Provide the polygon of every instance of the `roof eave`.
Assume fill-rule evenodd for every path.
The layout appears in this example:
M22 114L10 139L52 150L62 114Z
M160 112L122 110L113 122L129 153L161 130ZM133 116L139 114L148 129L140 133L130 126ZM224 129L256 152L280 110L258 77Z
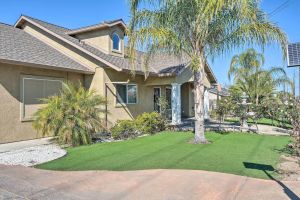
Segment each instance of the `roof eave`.
M99 30L106 28L109 28L115 26L120 25L125 29L127 28L124 22L122 21L117 21L119 22L115 22L111 24L106 23L102 24L89 27L73 30L66 33L66 34L71 35L75 35L88 32L92 31Z
M46 28L39 24L31 20L24 16L21 16L19 20L15 23L14 27L16 28L20 28L21 27L23 22L26 21L30 23L48 33L57 38L74 47L78 49L83 52L99 61L116 70L117 71L122 71L122 69L99 57L86 50L75 44L67 40L55 33Z
M55 70L62 71L78 73L90 75L94 74L94 72L93 71L83 70L69 68L65 68L57 66L46 65L34 63L27 62L15 60L5 59L1 59L0 57L0 63L6 64L17 65L28 67L38 68L43 69Z

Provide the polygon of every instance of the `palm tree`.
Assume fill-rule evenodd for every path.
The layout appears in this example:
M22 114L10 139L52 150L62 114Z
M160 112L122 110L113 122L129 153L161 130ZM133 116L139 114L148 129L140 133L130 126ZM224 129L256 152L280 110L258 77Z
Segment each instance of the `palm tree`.
M33 127L44 135L50 135L57 136L59 143L65 144L66 143L73 146L89 144L91 143L92 134L103 128L102 124L103 110L102 108L106 102L103 97L96 95L94 91L87 90L79 84L77 85L70 83L63 83L62 89L59 95L50 97L42 100L46 105L35 113L35 120L33 123Z
M230 80L232 75L233 76L235 75L242 70L246 72L243 73L249 73L254 72L261 68L262 65L263 67L265 60L264 55L255 51L255 49L251 48L247 50L239 55L234 55L231 61L230 68L228 72L228 77Z
M251 102L258 106L260 100L264 97L268 97L272 95L280 85L292 85L292 81L288 77L284 69L280 67L273 67L270 69L263 69L262 66L264 63L264 58L263 54L257 52L253 49L249 49L243 53L239 55L235 55L232 59L230 67L228 74L229 80L233 75L234 79L234 85L233 87L241 92L245 92L249 97Z
M230 51L234 48L244 47L246 45L251 45L256 44L263 47L273 42L280 45L284 56L287 42L285 34L274 24L270 22L266 14L260 7L258 0L129 0L131 12L131 19L128 32L129 40L129 56L132 60L133 66L136 59L136 49L142 49L147 51L145 59L145 65L147 65L147 60L153 53L160 52L165 52L175 55L188 57L190 61L189 66L194 73L194 77L195 129L195 143L206 143L204 132L204 81L205 73L204 68L207 62L208 57L215 57Z

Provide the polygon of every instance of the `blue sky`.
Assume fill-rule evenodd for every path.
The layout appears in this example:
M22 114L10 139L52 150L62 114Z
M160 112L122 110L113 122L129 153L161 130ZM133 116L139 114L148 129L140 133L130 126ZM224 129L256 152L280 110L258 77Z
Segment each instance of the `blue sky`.
M82 1L66 0L7 0L2 2L1 1L0 14L0 22L10 24L14 24L22 13L23 14L27 15L70 28L76 28L101 22L101 21L113 19L122 18L127 22L129 19L128 5L127 0L86 0ZM271 19L281 27L287 34L290 42L300 42L300 26L299 28L300 17L299 13L300 9L300 0L273 0L262 0L262 8L268 13L270 13L284 3L287 2L283 8L270 17ZM243 50L233 50L235 51L219 57L210 62L219 82L223 84L228 84L227 73L232 56L241 52ZM286 63L283 62L280 50L275 46L271 46L266 48L264 52L266 60L265 67L278 66L285 67L290 77L293 77L294 71L298 75L298 69L294 68L286 68Z

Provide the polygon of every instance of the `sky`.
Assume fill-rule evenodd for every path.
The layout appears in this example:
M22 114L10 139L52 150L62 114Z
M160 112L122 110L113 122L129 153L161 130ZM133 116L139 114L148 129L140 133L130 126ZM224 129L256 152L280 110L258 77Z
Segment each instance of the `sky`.
M49 22L72 29L99 23L103 21L122 18L125 22L129 22L129 9L127 0L46 0L2 0L0 8L0 22L13 25L17 21L21 14L27 15ZM272 13L270 16L271 20L279 26L287 35L290 42L300 42L300 16L298 12L300 11L300 0L262 0L261 5L264 10L268 13ZM234 55L239 54L249 47L242 49L236 49L227 54L208 60L220 84L226 85L230 84L227 75L231 59ZM282 54L280 50L277 46L270 46L264 49L265 61L265 68L269 68L273 66L284 67L291 79L296 73L296 87L298 84L298 68L287 68L287 64L282 58ZM298 94L298 86L297 89Z

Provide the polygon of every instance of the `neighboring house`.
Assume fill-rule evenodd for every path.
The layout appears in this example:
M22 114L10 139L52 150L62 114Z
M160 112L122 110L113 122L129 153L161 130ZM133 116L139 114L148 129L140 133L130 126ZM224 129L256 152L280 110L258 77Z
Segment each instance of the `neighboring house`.
M216 85L207 90L208 98L208 110L210 111L216 108L217 106L217 101L223 98L223 97L227 97L230 96L229 90L225 88L218 84Z
M193 74L188 67L189 60L164 54L156 55L150 58L148 71L149 76L145 79L142 61L142 52L137 51L137 57L135 69L136 77L131 76L131 63L126 54L124 43L125 32L126 26L122 20L109 21L95 25L72 30L39 20L26 16L21 16L14 26L0 24L0 137L0 143L32 139L42 137L32 127L33 114L41 107L40 99L53 95L58 93L62 86L62 81L67 80L80 83L88 89L93 89L99 94L107 97L109 103L107 107L108 113L106 119L108 128L118 120L131 119L144 112L161 111L157 100L161 96L165 96L170 105L170 111L172 118L172 123L177 124L181 122L181 117L192 117L194 112L193 87ZM212 84L216 84L216 79L208 64L205 69L206 74L205 81L206 88L210 88Z

